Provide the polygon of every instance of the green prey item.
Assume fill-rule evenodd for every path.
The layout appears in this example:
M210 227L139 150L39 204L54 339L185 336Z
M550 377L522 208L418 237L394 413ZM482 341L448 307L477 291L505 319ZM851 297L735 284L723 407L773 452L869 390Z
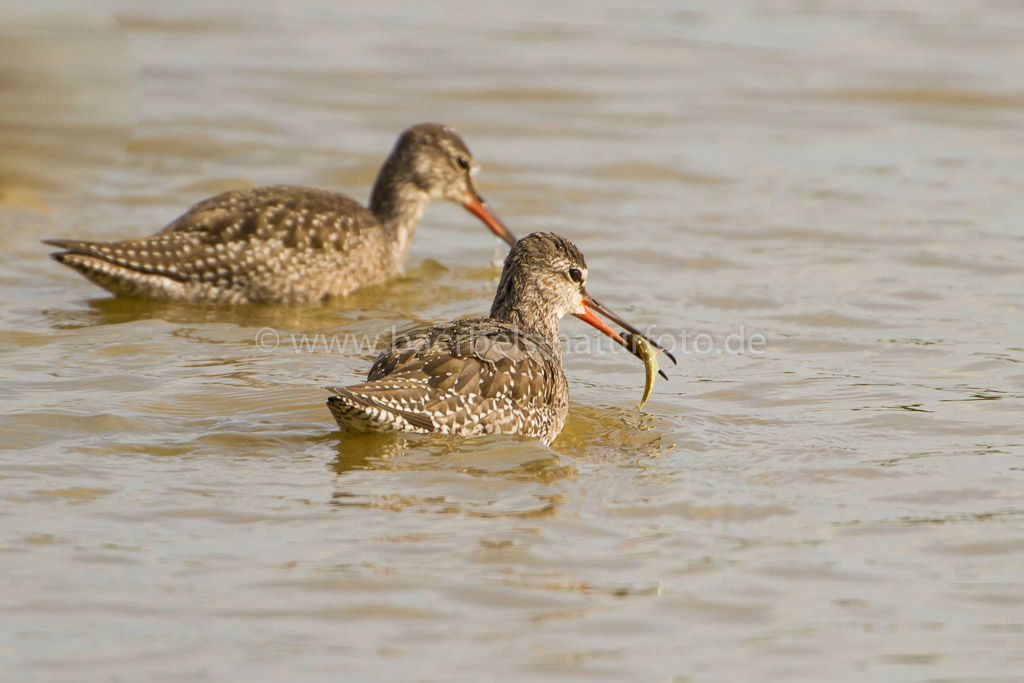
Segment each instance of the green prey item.
M636 408L640 409L643 407L651 395L659 368L657 360L658 351L642 336L624 332L622 336L629 345L632 351L638 355L643 361L645 366L645 382L644 391L640 402Z

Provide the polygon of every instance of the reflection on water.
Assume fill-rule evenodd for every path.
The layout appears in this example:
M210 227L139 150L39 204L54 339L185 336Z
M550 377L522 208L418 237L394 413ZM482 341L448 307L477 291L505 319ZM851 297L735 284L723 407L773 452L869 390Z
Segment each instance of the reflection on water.
M120 3L86 15L55 3L0 11L0 446L0 543L5 591L0 590L0 668L10 680L151 679L391 679L632 680L1018 680L1023 669L1021 601L1024 312L1019 293L1024 267L1020 9L1011 4L928 3L896 9L857 4L699 4L682 11L672 3L503 5L336 3L214 5L186 2L159 6ZM685 353L639 412L643 368L624 352L566 353L573 402L565 430L549 449L529 440L340 434L324 404L327 386L359 381L395 329L488 311L497 275L494 241L456 206L429 208L404 277L320 308L186 306L114 299L48 259L40 238L79 235L106 240L151 233L199 199L232 188L285 182L336 188L364 200L380 163L401 128L431 118L456 125L484 166L478 185L518 235L545 228L571 236L587 254L592 291L630 319L678 335L764 334L764 354ZM369 341L353 351L300 342L304 336ZM567 319L565 334L589 334Z
M638 410L627 402L627 407L598 408L590 406L575 406L563 431L552 445L553 449L562 454L607 458L623 462L629 462L646 457L655 457L672 450L676 445L666 434L667 422L649 413Z
M331 503L342 506L365 506L396 511L411 509L417 511L488 517L493 516L534 517L554 514L562 497L551 488L551 483L576 476L576 469L539 443L525 439L490 437L476 440L452 439L429 435L401 435L344 434L337 443L337 457L331 465L340 476Z

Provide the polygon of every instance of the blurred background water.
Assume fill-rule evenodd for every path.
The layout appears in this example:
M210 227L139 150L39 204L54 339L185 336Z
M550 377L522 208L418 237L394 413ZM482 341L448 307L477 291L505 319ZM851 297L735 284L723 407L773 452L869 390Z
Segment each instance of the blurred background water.
M0 660L3 680L901 680L1020 681L1024 675L1024 305L1024 6L1007 2L568 2L564 3L188 2L11 5L0 8ZM451 205L433 205L418 230L407 276L324 309L206 309L116 300L48 259L43 237L115 239L152 233L199 199L226 189L284 182L333 188L365 200L379 164L402 128L427 119L455 125L483 165L479 188L518 235L545 228L569 236L587 253L593 291L632 319L668 334L710 335L713 351L685 353L643 411L636 411L643 371L629 355L605 351L567 355L573 403L568 427L550 449L529 441L351 437L336 432L321 387L360 379L374 353L294 352L291 334L377 336L403 325L487 311L496 279L494 240L470 217ZM764 353L720 353L727 334L765 335ZM284 343L271 353L253 342L264 326L276 329ZM568 319L564 332L586 336L585 327Z

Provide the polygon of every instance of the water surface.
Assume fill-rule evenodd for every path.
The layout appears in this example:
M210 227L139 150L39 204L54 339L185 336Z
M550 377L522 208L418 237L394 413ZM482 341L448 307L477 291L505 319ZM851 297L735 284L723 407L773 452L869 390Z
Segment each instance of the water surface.
M0 249L0 554L0 670L5 680L488 680L1020 680L1024 673L1024 278L1024 12L1011 3L806 4L520 3L500 7L458 3L222 4L187 2L159 8L119 2L85 15L55 6L10 15L0 31ZM575 240L588 256L592 291L634 320L680 339L708 335L711 351L684 353L643 411L637 411L643 368L622 352L569 353L572 406L568 428L549 449L530 441L347 437L334 430L322 386L360 379L374 352L294 351L292 334L376 337L406 325L487 311L497 275L494 238L456 206L434 205L426 212L405 278L323 309L199 308L116 300L46 258L45 236L127 237L155 231L197 200L224 189L285 182L336 188L365 200L379 163L402 128L427 119L456 125L483 164L479 188L517 233L551 228ZM731 334L764 335L763 353L720 353ZM254 341L263 328L274 328L282 344L270 352ZM587 328L569 319L563 330L586 339Z

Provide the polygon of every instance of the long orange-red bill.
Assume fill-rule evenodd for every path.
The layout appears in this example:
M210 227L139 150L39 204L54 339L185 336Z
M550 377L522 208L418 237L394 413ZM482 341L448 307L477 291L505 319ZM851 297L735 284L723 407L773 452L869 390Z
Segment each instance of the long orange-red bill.
M602 315L632 334L643 338L653 347L664 353L675 365L677 363L675 356L661 345L640 332L639 330L627 322L603 304L592 297L588 297L589 306ZM628 350L631 347L625 346Z
M477 194L471 189L467 194L463 203L464 208L479 219L498 237L503 240L510 246L515 245L516 239L506 227L502 221L488 208L484 199Z
M585 312L581 314L575 314L576 317L590 325L599 331L613 339L617 343L628 348L627 344L623 338L603 321L595 315L595 313L589 308L590 304L590 300L584 300L583 307Z
M631 325L602 305L588 295L584 302L586 314L575 316L606 334L632 354L644 362L645 366L649 366L649 361L645 357L636 341L637 338L643 338L650 346L663 352L675 363L676 361L672 354L648 338ZM627 330L625 339L597 317L594 312L600 313ZM667 376L662 370L658 370L658 375L667 380Z

